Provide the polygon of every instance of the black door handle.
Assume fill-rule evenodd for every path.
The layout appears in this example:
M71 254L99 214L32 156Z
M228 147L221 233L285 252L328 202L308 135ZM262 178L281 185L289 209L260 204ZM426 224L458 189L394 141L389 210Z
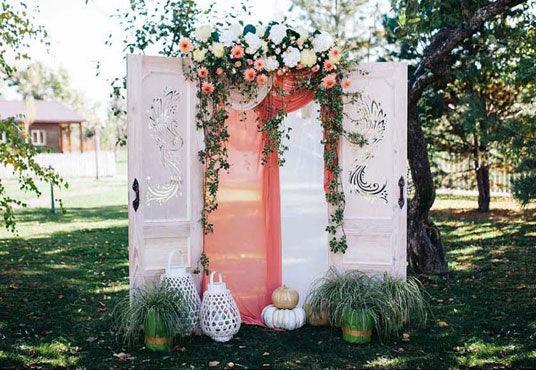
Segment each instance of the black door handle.
M139 184L137 179L135 178L132 185L132 189L135 193L135 198L132 203L135 213L139 207Z
M399 190L400 188L400 193L398 203L398 204L401 210L402 209L405 203L404 194L405 181L403 176L401 176L398 182Z

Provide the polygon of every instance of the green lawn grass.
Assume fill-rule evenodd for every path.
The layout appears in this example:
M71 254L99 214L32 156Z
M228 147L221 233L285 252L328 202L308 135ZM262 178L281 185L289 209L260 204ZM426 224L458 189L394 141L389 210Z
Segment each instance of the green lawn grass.
M521 211L504 198L487 217L468 209L476 204L473 198L440 198L433 215L440 225L447 246L451 273L447 279L425 278L424 282L431 297L433 319L426 329L408 331L409 341L396 340L382 344L375 340L372 345L356 346L343 342L337 329L307 327L291 332L276 332L256 327L244 326L236 337L226 344L216 343L205 337L192 337L181 342L172 353L154 354L140 348L126 348L116 342L111 327L110 312L115 302L127 293L128 284L126 187L123 180L72 181L70 189L61 193L67 213L53 215L46 207L48 201L32 200L34 208L18 210L19 237L0 230L0 367L65 367L88 368L132 367L142 368L207 367L210 361L218 361L217 367L224 367L232 362L236 368L284 367L297 368L323 367L391 368L536 367L536 214L534 209ZM440 328L439 320L449 325ZM130 355L116 357L122 352Z

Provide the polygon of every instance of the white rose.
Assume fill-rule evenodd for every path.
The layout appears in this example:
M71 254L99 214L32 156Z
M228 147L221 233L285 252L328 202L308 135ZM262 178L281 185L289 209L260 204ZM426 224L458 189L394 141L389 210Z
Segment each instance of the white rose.
M224 53L224 45L221 43L213 43L211 46L211 50L215 57L219 58L223 57Z
M261 40L258 36L258 35L251 33L247 33L244 38L244 39L248 46L245 51L249 54L253 54L260 48L262 44Z
M286 35L287 29L284 25L278 24L276 24L271 27L269 35L269 39L275 44L278 45L282 42Z
M195 62L201 62L205 59L206 51L207 50L201 49L195 49L193 52L193 58Z
M289 47L282 55L283 61L287 67L292 68L296 66L300 60L301 56L300 52L297 48L293 47Z
M312 50L310 49L304 49L301 53L301 58L300 60L303 65L307 67L311 67L316 63L317 59L316 53Z
M329 49L330 49L333 44L333 40L331 36L328 34L324 33L320 33L315 36L312 42L314 50L318 53L323 52Z
M279 68L279 63L275 57L270 57L265 60L265 69L269 72L273 71Z
M199 41L206 42L211 35L212 31L211 27L208 25L204 25L197 27L194 33L195 36Z
M232 25L226 30L223 31L221 35L220 40L225 46L230 46L239 38L242 33L243 30L241 25L237 23Z

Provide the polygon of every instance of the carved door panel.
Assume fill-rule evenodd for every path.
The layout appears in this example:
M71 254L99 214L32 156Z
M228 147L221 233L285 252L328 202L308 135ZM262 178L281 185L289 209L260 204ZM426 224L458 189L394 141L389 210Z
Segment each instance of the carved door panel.
M348 243L348 248L345 254L331 254L331 263L343 269L356 269L369 273L387 272L394 275L406 277L406 233L407 211L406 204L407 108L407 65L400 63L362 63L351 75L352 85L351 90L362 93L360 98L355 104L345 104L345 114L344 125L346 130L361 133L368 142L361 147L349 143L346 139L342 141L340 156L342 168L342 179L346 201L344 227Z
M202 204L201 168L197 156L201 141L195 126L195 86L183 77L180 59L130 55L127 60L128 78L128 167L129 189L129 256L131 289L147 281L157 279L166 265L169 252L176 251L174 264L181 264L186 267L194 267L202 250L202 233L199 217Z

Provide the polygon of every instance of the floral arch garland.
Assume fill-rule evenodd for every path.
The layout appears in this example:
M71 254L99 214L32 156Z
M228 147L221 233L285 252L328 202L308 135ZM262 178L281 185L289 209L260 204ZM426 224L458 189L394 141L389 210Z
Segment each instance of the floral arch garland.
M320 118L324 133L323 137L325 178L324 187L330 210L329 223L326 229L330 235L329 245L332 252L345 252L347 245L343 224L345 201L338 158L339 140L344 137L357 145L365 144L363 137L355 132L347 132L343 127L343 102L356 102L360 93L349 92L350 81L345 75L349 73L351 64L346 53L336 46L331 36L319 31L309 32L304 29L294 29L283 23L271 22L266 26L259 26L235 24L221 30L205 25L198 27L192 35L184 35L179 42L180 55L187 61L186 75L198 84L198 107L195 125L204 132L205 148L198 154L205 168L204 183L204 206L201 218L205 234L212 232L213 226L209 221L209 214L217 209L217 196L220 171L229 169L227 146L229 135L225 122L228 116L226 108L231 107L264 109L265 120L258 125L258 130L263 133L263 164L269 164L270 155L276 154L275 166L284 164L285 140L290 134L281 126L287 112L288 101L293 97L306 94L321 106Z

